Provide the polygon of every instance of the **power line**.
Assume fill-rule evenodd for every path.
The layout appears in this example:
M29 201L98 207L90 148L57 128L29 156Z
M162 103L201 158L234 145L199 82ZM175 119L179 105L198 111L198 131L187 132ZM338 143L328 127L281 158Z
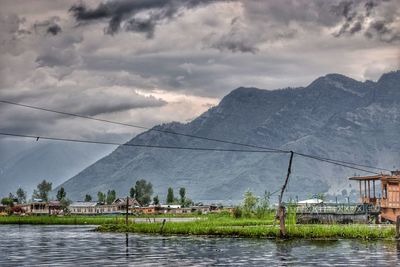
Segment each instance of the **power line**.
M160 132L170 134L182 136L204 140L217 142L221 143L230 144L255 148L266 150L274 151L282 153L291 153L288 151L266 147L247 144L236 142L217 139L187 134L171 131L152 128L147 127L143 126L119 122L88 116L61 111L40 107L24 104L9 101L5 100L0 100L0 103L8 104L27 108L44 111L64 115L93 120L118 125L126 126L140 129Z
M302 156L308 158L309 158L324 162L339 166L344 167L351 169L352 169L369 173L377 175L376 174L380 175L379 174L381 173L374 172L369 170L362 169L357 167L350 166L342 163L335 162L331 160L328 160L312 156L303 154L299 156Z
M204 140L236 145L254 148L261 149L267 151L278 153L290 153L290 151L286 150L254 145L246 144L238 142L229 141L218 139L211 138L188 134L171 131L152 128L147 127L143 126L119 122L88 116L72 113L55 110L46 108L23 104L5 100L0 100L0 104L1 103L23 107L38 110L64 115L104 122L112 124L126 126L146 130L182 136ZM385 171L390 171L390 170L378 167L370 166L362 164L351 162L332 159L313 155L306 154L294 151L294 153L300 156L317 160L341 166L345 165L350 168L363 171L370 172L362 169L358 167L360 167L378 170ZM357 166L355 167L348 166L348 165ZM115 142L113 145L117 145Z
M137 147L151 148L166 149L187 150L202 151L229 152L255 153L281 153L276 151L256 150L248 150L226 149L211 148L193 147L188 147L166 146L156 145L136 144L124 143L108 142L100 141L84 140L65 138L51 137L45 136L31 135L10 133L0 132L0 135L7 136L26 138L36 139L36 141L41 139L45 140L70 142L95 144L108 145L122 146ZM327 160L320 159L316 157L305 155L304 154L300 156L314 159L336 165L369 173L376 174L380 174L375 172L339 163L334 162Z
M327 161L329 161L337 163L348 164L361 167L373 169L384 171L391 171L391 170L383 168L378 167L374 167L362 164L351 162L344 161L331 159L317 156L309 155L297 152L293 152L296 154L300 156L306 157L318 160Z
M0 132L0 135L7 136L27 138L36 139L37 141L41 139L45 140L70 142L83 143L95 144L108 145L122 146L139 147L150 148L169 149L186 150L205 151L228 152L234 152L255 153L281 153L276 151L256 150L250 150L228 149L211 148L195 147L189 147L167 146L157 145L135 144L126 143L106 142L101 141L83 140L66 138L50 137L44 136L30 135L10 133Z

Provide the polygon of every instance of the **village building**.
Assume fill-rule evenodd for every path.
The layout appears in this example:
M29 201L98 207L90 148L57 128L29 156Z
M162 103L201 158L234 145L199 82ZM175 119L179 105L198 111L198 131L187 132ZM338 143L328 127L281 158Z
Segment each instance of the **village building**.
M392 221L396 221L397 216L400 216L400 171L392 171L391 174L380 174L372 176L358 176L350 177L349 179L354 181L358 181L360 194L359 198L361 204L365 204L380 207L381 211L380 214L382 219ZM381 186L378 194L376 187L376 182L380 182Z
M96 207L97 209L98 203L96 202L73 202L69 207L69 212L72 214L92 215L96 214L97 212Z
M105 204L98 202L83 202L79 201L77 202L73 202L69 207L70 213L73 214L90 215L111 214L109 215L116 214L125 214L127 209L126 205L128 200L128 208L128 213L132 213L133 209L141 206L136 199L132 198L127 198L129 199L123 198L118 198L111 204Z
M61 206L59 201L51 201L47 202L40 199L35 199L30 203L26 203L28 204L21 205L21 207L24 211L26 214L35 215L56 215L62 213L62 211Z
M6 210L7 206L6 205L0 204L0 215L6 214Z
M121 213L126 213L127 205L127 201L128 203L128 212L131 213L134 208L138 208L142 206L140 204L135 198L131 198L129 197L127 198L118 198L112 203L117 207L117 211L118 211Z

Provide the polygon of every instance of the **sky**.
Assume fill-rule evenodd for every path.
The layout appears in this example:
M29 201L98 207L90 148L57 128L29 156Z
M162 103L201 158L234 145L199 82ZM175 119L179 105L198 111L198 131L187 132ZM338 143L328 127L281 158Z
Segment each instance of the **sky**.
M400 0L385 1L371 0L366 1L258 0L117 0L110 1L46 0L0 0L0 99L150 127L171 121L188 122L219 102L224 95L241 86L271 90L288 87L306 86L320 76L330 73L340 73L358 80L377 80L383 72L400 69ZM139 132L135 129L90 121L0 104L0 130L5 132L107 141L124 142Z

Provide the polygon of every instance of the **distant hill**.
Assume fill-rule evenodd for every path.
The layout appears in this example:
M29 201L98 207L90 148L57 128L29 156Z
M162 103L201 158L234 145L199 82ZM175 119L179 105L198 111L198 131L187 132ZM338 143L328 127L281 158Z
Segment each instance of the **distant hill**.
M385 74L376 82L369 81L360 82L339 74L329 74L319 78L306 87L268 91L255 88L238 88L224 97L220 103L189 123L183 124L175 122L156 126L154 128L257 145L286 149L342 160L352 161L386 168L399 167L400 141L400 71ZM186 187L188 196L196 200L232 200L241 199L245 190L250 189L260 195L266 190L275 191L281 186L287 167L288 155L215 152L181 151L143 148L119 147L113 153L101 159L70 179L62 185L73 199L81 199L87 193L94 195L99 191L105 191L111 188L115 189L119 195L125 195L136 180L143 178L152 182L155 188L155 193L165 198L167 187ZM340 193L342 189L353 190L346 177L356 171L296 156L294 160L293 175L289 184L287 196L300 197L319 192ZM176 146L227 147L239 149L240 147L195 139L152 131L148 131L133 138L129 143Z
M60 184L100 158L111 152L111 147L91 145L74 144L58 142L35 141L25 142L7 140L0 143L0 148L2 152L0 168L0 196L4 196L11 192L15 193L19 186L28 192L29 196L38 183L44 179L52 182L54 187Z

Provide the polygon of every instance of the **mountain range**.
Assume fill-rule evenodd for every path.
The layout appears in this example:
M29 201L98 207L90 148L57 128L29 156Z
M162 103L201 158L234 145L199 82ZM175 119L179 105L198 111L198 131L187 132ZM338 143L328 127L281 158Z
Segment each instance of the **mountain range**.
M152 129L175 132L260 146L295 151L325 157L392 169L399 166L400 142L400 71L393 71L385 74L377 81L360 82L340 74L331 74L318 78L309 85L304 87L269 90L241 87L234 90L223 98L219 104L188 123L173 122L156 126ZM281 188L287 169L288 155L276 153L258 153L203 151L187 151L167 149L120 146L61 185L72 199L83 199L85 194L96 195L98 191L116 190L118 195L126 195L138 179L146 179L153 184L155 193L164 199L169 186L177 190L185 186L188 196L194 200L211 201L235 201L240 199L248 188L260 196L265 190L273 192ZM366 173L295 155L293 169L286 195L288 197L304 197L310 194L320 193L341 194L344 189L348 192L355 192L356 186L346 179L349 175ZM247 149L243 147L149 130L134 137L127 144L140 144L170 146Z

